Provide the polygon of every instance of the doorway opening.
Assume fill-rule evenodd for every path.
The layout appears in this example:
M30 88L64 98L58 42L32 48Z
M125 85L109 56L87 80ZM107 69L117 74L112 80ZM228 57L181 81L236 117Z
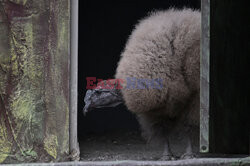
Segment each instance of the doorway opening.
M152 147L147 146L140 133L140 128L136 118L124 105L120 105L114 108L102 108L93 110L84 116L82 111L84 106L84 97L87 90L87 77L93 77L105 80L114 78L118 61L128 38L138 21L148 15L149 12L156 10L165 10L171 8L180 8L187 7L195 9L200 9L200 0L151 0L145 1L119 0L97 1L85 0L79 2L79 37L78 60L78 139L80 146L80 150L81 160L90 161L127 160L157 160L161 151L156 148L152 151Z

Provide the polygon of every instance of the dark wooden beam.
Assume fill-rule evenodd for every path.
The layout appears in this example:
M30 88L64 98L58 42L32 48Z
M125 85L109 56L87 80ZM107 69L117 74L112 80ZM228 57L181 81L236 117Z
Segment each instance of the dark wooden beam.
M247 1L235 0L210 0L210 60L209 64L210 68L209 81L210 85L209 96L209 133L209 152L233 154L249 154L249 128L250 118L249 114L250 90L250 72L249 68L250 62L250 14L249 5L247 5Z

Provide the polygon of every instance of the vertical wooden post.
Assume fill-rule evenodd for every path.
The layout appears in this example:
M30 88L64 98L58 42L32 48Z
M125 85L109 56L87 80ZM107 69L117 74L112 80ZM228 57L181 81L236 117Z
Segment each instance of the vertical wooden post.
M209 126L210 122L209 115L209 73L210 67L209 69L210 57L210 36L209 38L210 32L210 0L202 0L201 6L202 18L202 24L201 45L201 49L200 78L200 152L204 153L209 152Z
M70 150L74 161L75 160L79 158L79 148L77 134L77 115L78 107L77 109L78 103L78 0L71 0L71 46L70 67L71 72L70 81Z

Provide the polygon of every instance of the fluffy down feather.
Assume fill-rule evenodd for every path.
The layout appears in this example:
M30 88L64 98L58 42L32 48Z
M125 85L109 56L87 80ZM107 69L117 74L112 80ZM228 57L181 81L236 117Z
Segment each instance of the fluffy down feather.
M150 88L142 89L126 89L127 84L125 80L124 88L121 91L125 104L129 110L136 114L141 125L143 136L148 140L155 138L159 138L156 140L161 140L168 144L168 136L172 131L177 130L181 131L181 129L188 132L199 125L199 77L200 45L201 21L200 12L189 9L178 10L170 9L171 10L154 12L147 17L141 20L135 28L128 40L118 65L115 77L121 79L127 80L127 78L150 79L163 79L162 89L154 89ZM172 155L166 144L166 153L168 157ZM186 152L191 154L189 144Z

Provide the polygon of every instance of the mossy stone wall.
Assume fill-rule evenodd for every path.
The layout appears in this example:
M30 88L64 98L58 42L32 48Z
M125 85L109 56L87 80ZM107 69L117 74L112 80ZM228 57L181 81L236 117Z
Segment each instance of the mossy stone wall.
M0 0L0 163L40 162L59 161L67 160L67 156L69 152L69 73L70 29L70 0Z

